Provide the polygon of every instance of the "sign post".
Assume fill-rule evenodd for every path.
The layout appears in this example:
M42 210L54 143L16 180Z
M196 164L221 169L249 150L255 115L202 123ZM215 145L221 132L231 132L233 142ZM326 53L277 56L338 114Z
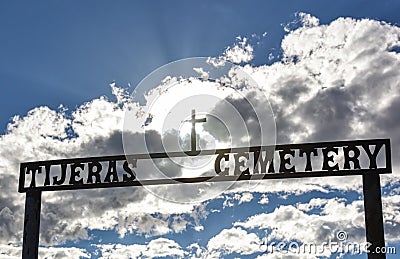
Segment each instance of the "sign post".
M23 244L22 259L34 259L38 258L39 235L40 223L41 199L41 190L32 190L26 191L25 212L24 221Z
M380 178L379 174L375 174L373 175L362 175L363 181L364 207L365 213L366 238L367 242L371 244L368 249L368 259L379 259L386 258L385 253L374 253L385 246L384 235L384 230L382 208Z

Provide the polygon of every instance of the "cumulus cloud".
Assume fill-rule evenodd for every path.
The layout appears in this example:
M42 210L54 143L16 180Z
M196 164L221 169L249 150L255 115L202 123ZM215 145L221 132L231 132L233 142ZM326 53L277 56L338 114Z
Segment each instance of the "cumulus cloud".
M275 240L286 242L286 244L296 240L299 244L314 244L320 247L323 242L337 242L341 241L362 244L365 242L363 201L359 200L355 200L350 203L343 199L328 199L314 198L306 203L299 203L295 205L280 206L270 213L265 213L259 214L249 217L246 221L233 223L237 226L247 229L263 229L267 230L267 235L264 239L268 242ZM399 214L398 196L384 198L384 212L386 240L390 242L399 242L398 232ZM338 240L337 234L343 231L346 233L346 241ZM324 250L324 256L329 256L332 251Z
M115 244L107 245L103 245L99 246L102 256L99 258L103 259L107 259L132 258L156 258L163 257L184 258L185 253L181 246L174 241L169 239L163 238L159 238L151 241L145 245L136 245L138 244L130 245Z
M268 196L266 194L262 194L261 199L257 202L260 204L268 204L269 202Z
M240 193L234 193L229 195L225 195L225 199L223 203L223 208L228 207L232 207L236 204L241 205L239 204L250 202L253 200L253 194L250 192L245 192L247 191Z
M254 215L244 222L238 222L233 225L252 229L257 228L270 230L269 238L287 241L295 240L300 242L311 243L322 242L336 239L335 233L342 230L347 232L350 239L355 242L362 242L364 239L364 224L363 205L362 201L355 201L348 205L343 201L336 199L328 199L310 200L310 206L321 206L317 213L308 213L302 210L303 206L299 203L298 207L291 205L278 207L273 212Z
M284 26L284 30L287 32L290 32L294 30L295 28L300 27L311 27L318 26L319 24L319 19L316 17L310 14L302 12L297 12L295 15L295 19Z
M270 98L277 121L279 142L295 142L376 137L391 137L394 141L399 137L387 125L378 122L379 118L394 117L396 113L393 106L397 101L399 76L399 55L391 50L395 46L399 45L399 28L385 23L366 19L362 20L356 20L349 18L340 18L327 25L301 27L285 36L282 42L283 62L278 62L268 66L253 67L247 66L247 70L270 94Z
M224 55L226 59L227 60L233 63L237 63L248 62L252 60L253 58L253 47L247 43L247 38L243 37L238 37L238 43L233 46L234 47L229 47L225 50Z
M261 251L260 249L261 241L255 233L249 233L243 229L239 228L234 228L230 229L225 229L215 236L210 239L207 245L207 250L204 258L220 258L230 254L235 253L246 255Z
M90 256L84 249L72 247L41 247L39 250L39 258L47 259L54 258L60 259L79 258L90 258ZM0 244L0 254L1 258L6 259L16 259L21 258L21 247L13 245L6 245Z
M24 195L18 194L15 190L18 180L18 173L19 162L60 158L93 156L123 154L121 132L125 108L102 97L82 105L69 116L63 110L55 111L45 107L36 108L23 118L15 117L13 122L8 127L8 134L1 136L0 144L1 166L10 169L0 175L0 183L2 191L0 203L0 216L2 220L0 225L3 241L19 241L22 233ZM143 189L135 188L126 188L122 189L115 189L45 193L43 195L41 229L41 242L44 244L61 243L68 239L88 238L87 229L112 229L121 221L122 225L131 224L139 220L143 211L162 213L159 201ZM189 212L194 208L190 205L178 204L173 207L176 213ZM159 234L169 232L169 230L154 229L143 224L144 229L135 229L139 233L143 233L147 230ZM139 210L128 210L128 203L131 207L134 203ZM171 206L166 205L164 212L172 213ZM124 218L129 218L132 222L122 223ZM169 203L161 202L165 205Z
M238 64L250 62L254 57L253 50L253 46L248 43L248 39L245 37L238 36L236 39L236 43L232 46L228 46L220 57L214 58L210 58L209 61L212 64L217 67L219 66L223 66L227 60L228 61L231 62L235 64Z
M400 230L400 195L392 195L394 196L389 196L383 197L382 201L383 203L383 215L385 223L384 225L385 227L385 236L388 241L393 241L398 242L400 238L398 234Z
M248 66L243 67L269 94L269 98L276 118L278 143L295 143L350 139L391 138L394 167L394 176L390 177L392 183L397 181L399 165L398 159L400 139L398 134L400 125L396 119L398 115L399 91L400 73L399 75L400 56L394 49L399 45L400 31L398 27L383 22L366 19L358 20L350 18L340 18L326 25L301 26L295 30L288 33L282 41L282 62L276 62L270 65L255 67ZM345 180L332 178L329 182L329 186L340 189L360 189L360 181L356 178L350 178ZM306 182L324 186L327 179L307 179Z

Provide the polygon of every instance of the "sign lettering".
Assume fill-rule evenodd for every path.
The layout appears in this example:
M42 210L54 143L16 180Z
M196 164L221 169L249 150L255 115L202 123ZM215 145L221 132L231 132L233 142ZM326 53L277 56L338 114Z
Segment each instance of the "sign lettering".
M19 191L24 192L30 189L37 189L45 191L94 188L177 183L181 182L224 181L240 180L288 178L363 174L370 173L391 173L390 144L389 139L378 139L374 140L366 140L331 142L240 148L209 150L198 151L194 149L187 152L158 153L85 158L54 160L22 163L20 170L20 180ZM194 175L190 177L170 179L137 179L137 173L141 168L141 162L150 159L160 160L170 157L185 157L190 160L200 156L212 156L214 173L206 176Z

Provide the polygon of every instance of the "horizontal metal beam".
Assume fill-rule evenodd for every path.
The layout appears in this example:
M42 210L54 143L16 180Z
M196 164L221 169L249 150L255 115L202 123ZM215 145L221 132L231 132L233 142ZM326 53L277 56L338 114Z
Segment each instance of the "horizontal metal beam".
M279 145L273 146L260 146L220 149L214 150L202 150L200 154L191 151L185 152L156 153L144 154L125 155L81 158L40 161L21 163L20 171L19 192L25 192L31 189L43 191L50 191L67 190L120 187L135 186L169 184L212 182L232 181L255 180L293 178L340 176L376 174L392 174L391 163L390 139L373 139L371 140L340 141L298 144ZM32 188L24 186L25 176L24 167L31 166L47 166L64 164L79 163L114 161L134 159L150 159L174 157L200 156L230 153L253 152L263 150L276 150L274 151L297 149L339 147L369 145L381 145L385 145L385 155L386 161L385 168L355 169L314 171L287 173L288 172L280 172L246 175L229 175L225 176L219 175L198 177L166 179L135 179L134 181L120 182L109 182L85 184L36 186Z
M179 178L174 178L156 179L127 182L96 183L92 184L76 185L68 185L46 186L35 187L34 190L47 191L53 191L72 190L83 189L106 188L124 187L133 186L162 185L166 185L186 183L222 182L231 181L257 180L278 179L301 178L319 177L336 176L349 176L354 175L377 174L388 174L392 172L385 169L365 169L363 170L330 171L297 172L295 173L276 173L252 175L230 176L209 176L201 177ZM30 191L30 188L25 188L22 192Z

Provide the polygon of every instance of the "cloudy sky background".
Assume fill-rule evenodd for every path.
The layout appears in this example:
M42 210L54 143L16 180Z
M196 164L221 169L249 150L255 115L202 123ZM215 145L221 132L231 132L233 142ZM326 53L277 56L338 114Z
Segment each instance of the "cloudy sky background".
M211 3L206 1L196 4L177 2L171 5L157 3L135 6L131 4L50 3L34 5L18 2L0 4L2 39L1 43L0 82L4 94L0 96L2 111L0 119L3 131L0 142L0 256L13 258L20 256L25 195L17 193L18 167L20 162L57 158L113 154L122 154L121 135L127 101L124 91L129 92L152 70L171 61L192 56L222 57L242 66L268 94L276 119L278 143L290 143L371 138L392 138L393 176L382 176L385 236L387 243L400 249L400 216L399 151L400 105L399 70L400 30L396 15L399 5L391 1L378 3L356 1L349 3L344 2L304 4L288 1L287 5L259 3L249 6L243 3ZM337 230L347 231L349 242L365 241L361 177L265 181L250 190L246 184L237 184L217 197L198 204L172 204L154 196L142 188L130 188L43 193L40 250L41 257L74 258L184 257L201 258L273 258L280 253L266 254L265 241L294 241L319 244L334 238ZM175 190L164 186L166 192ZM322 256L339 256L327 253Z

